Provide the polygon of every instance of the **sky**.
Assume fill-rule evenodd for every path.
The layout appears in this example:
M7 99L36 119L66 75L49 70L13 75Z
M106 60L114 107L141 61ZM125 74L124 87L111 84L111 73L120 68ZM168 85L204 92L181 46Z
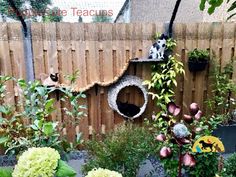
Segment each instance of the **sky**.
M99 10L104 10L114 19L115 19L118 13L122 7L125 1L126 0L52 0L53 4L53 6L56 6L63 10L63 17L63 21L68 22L78 22L79 16L81 14L82 14L83 22L91 22L92 20L92 15L96 12L98 13Z

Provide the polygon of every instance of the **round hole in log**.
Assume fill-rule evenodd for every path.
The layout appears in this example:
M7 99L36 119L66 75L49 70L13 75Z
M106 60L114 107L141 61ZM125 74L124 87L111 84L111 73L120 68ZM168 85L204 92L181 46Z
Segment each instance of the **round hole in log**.
M142 115L146 108L148 100L148 94L146 89L142 84L142 80L139 78L135 76L128 75L121 78L117 83L112 85L109 89L108 94L108 100L109 106L119 114L126 118L133 119L138 117Z

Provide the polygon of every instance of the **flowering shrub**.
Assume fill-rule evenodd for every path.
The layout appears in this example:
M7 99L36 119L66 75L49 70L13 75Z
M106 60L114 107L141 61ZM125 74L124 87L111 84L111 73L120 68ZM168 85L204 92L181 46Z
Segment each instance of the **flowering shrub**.
M94 169L91 171L87 173L89 174L85 177L121 177L123 176L119 173L114 171L112 171L105 169L100 168L96 169Z
M208 153L204 154L191 152L194 143L202 136L211 135L211 133L214 128L214 120L209 120L205 117L203 117L203 113L200 109L197 103L190 104L189 109L189 114L184 114L180 119L176 117L181 113L181 108L174 103L175 102L170 102L167 106L167 112L158 119L155 118L158 123L157 126L159 130L156 139L160 145L159 149L159 153L161 161L163 165L168 176L174 177L179 176L183 176L183 171L188 172L192 176L197 176L195 177L204 176L215 176L217 169L215 163L218 156L216 153ZM207 169L210 167L210 171Z
M56 171L56 170L60 157L59 153L55 150L51 148L43 147L45 148L31 148L27 150L29 151L24 152L20 157L17 165L16 165L12 175L14 177L27 177L25 176L32 177L36 177L40 176L47 177L53 177Z

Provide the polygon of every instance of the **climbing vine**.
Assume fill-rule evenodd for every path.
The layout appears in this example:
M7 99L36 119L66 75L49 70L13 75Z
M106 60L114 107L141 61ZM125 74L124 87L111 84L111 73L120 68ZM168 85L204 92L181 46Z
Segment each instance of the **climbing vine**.
M152 68L151 79L149 80L144 81L144 85L148 86L149 91L149 95L151 95L153 100L155 100L156 105L159 109L160 107L160 112L157 113L156 118L160 117L161 115L167 111L167 109L166 105L173 100L174 94L174 89L177 85L177 81L176 79L178 75L180 75L184 74L183 62L178 61L176 57L172 55L170 55L168 60L160 64L160 63L153 65L152 64ZM176 41L175 41L171 38L167 40L167 48L172 51L175 46L176 46ZM157 38L158 34L157 33L155 38Z

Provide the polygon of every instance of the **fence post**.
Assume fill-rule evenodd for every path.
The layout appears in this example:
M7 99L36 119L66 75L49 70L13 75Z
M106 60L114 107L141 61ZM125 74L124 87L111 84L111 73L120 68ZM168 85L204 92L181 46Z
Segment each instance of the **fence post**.
M26 22L27 26L27 31L26 31L23 29L22 28L23 36L24 51L26 70L26 80L29 81L33 81L34 79L34 74L33 57L33 52L32 43L31 26L31 22L29 21Z

